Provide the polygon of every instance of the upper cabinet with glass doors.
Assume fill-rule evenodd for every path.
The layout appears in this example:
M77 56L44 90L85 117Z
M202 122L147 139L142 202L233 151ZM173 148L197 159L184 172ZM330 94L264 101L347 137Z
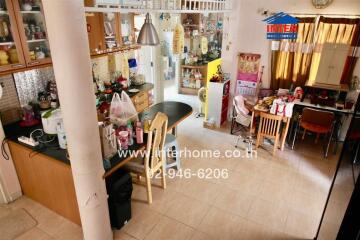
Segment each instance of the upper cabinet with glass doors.
M22 44L24 55L25 60L28 66L34 66L39 65L46 64L51 62L51 56L50 52L49 43L47 37L46 27L41 0L12 0L18 26L18 29Z
M14 8L11 0L0 0L0 72L6 71L10 71L26 67L26 63L24 57L23 51L18 29Z

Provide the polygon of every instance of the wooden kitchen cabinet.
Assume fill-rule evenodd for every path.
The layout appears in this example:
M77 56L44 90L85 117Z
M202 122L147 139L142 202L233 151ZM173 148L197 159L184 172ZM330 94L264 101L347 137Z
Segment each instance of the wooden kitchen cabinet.
M80 217L73 179L70 165L42 154L34 152L33 150L17 143L10 141L9 146L12 157L19 180L23 194L75 223L81 225Z
M95 56L114 52L132 49L139 48L139 46L135 44L134 17L133 13L122 14L118 13L97 13L86 13L87 28L90 52L92 56ZM85 1L86 6L92 5Z
M14 10L13 5L11 0L1 0L0 3L0 72L10 71L26 67L26 64L24 56L16 19Z
M150 106L149 96L149 92L145 91L139 93L133 97L132 98L133 103L137 112L141 112L146 109L146 108Z
M16 18L18 27L18 31L20 36L25 60L28 67L42 65L51 63L51 57L49 43L47 36L46 25L43 10L42 4L41 0L34 0L32 5L26 4L26 0L12 0Z

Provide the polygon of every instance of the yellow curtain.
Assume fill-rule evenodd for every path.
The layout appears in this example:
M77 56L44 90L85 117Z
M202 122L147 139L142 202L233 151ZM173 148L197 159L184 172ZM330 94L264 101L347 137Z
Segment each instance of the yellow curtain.
M309 84L313 84L315 80L319 66L321 57L321 53L324 42L325 43L348 44L350 48L352 38L353 38L356 26L356 23L352 23L351 19L338 19L324 18L320 18L317 30L316 29L315 44L314 52L312 58L309 79ZM344 23L339 23L343 21ZM347 21L350 23L346 23Z
M310 61L311 59L312 46L315 24L315 18L297 18L301 21L298 25L298 36L296 40L282 40L278 43L273 43L276 47L272 47L272 66L271 87L272 89L285 88L289 88L292 84L299 85L303 85L308 77Z

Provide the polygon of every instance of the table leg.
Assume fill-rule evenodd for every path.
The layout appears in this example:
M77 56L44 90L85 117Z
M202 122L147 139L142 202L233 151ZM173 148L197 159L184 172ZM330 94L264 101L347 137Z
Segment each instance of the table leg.
M288 117L285 128L283 130L282 134L281 149L283 152L284 148L286 139L290 123L290 119Z
M254 132L255 134L255 131L253 131L253 127L255 115L255 111L253 109L252 113L250 127L250 134L251 136Z
M173 127L171 131L174 136L177 136L177 127L174 127L174 129Z

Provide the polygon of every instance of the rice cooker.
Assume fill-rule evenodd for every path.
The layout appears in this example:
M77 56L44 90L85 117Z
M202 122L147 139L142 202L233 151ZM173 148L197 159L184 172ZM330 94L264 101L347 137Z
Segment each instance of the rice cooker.
M50 109L52 110L43 111L41 114L42 123L44 132L47 134L53 134L53 135L57 134L57 128L58 124L61 124L62 120L61 114L61 110L59 109Z

